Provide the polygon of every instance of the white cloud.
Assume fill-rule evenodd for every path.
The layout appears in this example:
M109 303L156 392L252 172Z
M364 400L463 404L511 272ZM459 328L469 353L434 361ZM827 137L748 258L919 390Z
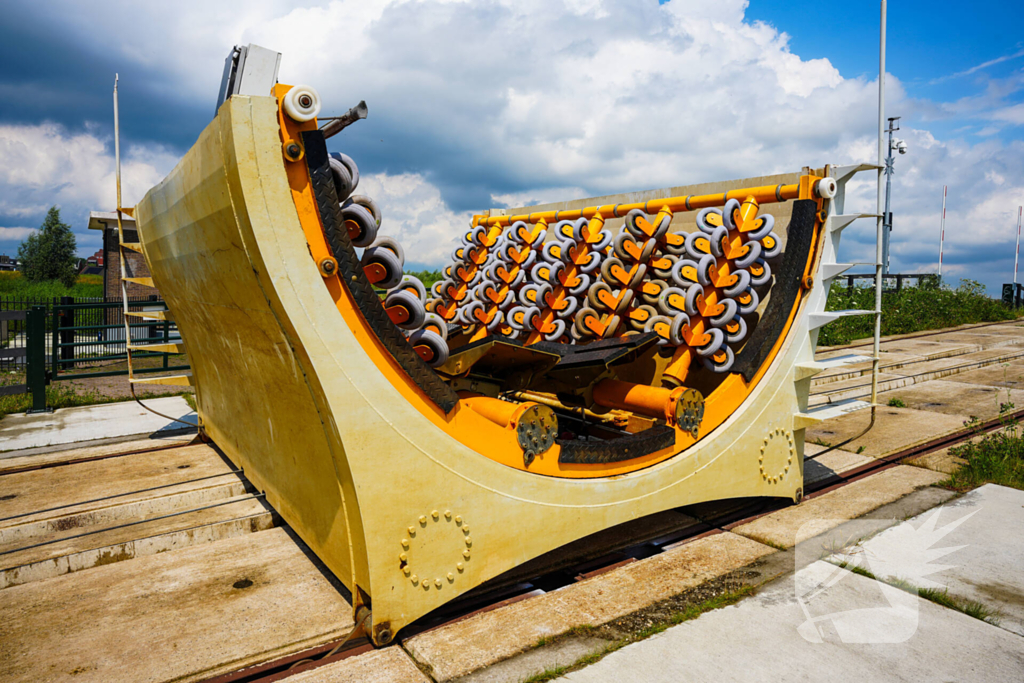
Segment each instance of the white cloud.
M117 50L125 61L147 64L166 78L145 84L211 105L229 45L252 41L283 52L281 80L315 85L330 112L342 112L361 98L369 103L371 120L339 136L357 142L371 124L392 149L387 173L367 174L359 192L376 197L384 210L385 232L399 236L414 261L441 265L470 216L456 195L476 186L473 202L509 205L773 173L826 164L874 160L877 84L862 77L846 78L826 59L805 60L791 50L787 33L746 17L746 0L673 0L664 5L633 0L335 0L318 4L277 0L230 3L184 0L170 14L162 6L125 0L84 9L69 0L54 13L65 32L97 50ZM1021 106L1008 98L1024 86L1024 75L990 81L982 94L947 103L909 99L895 75L887 81L887 106L907 122L950 117L986 127L971 136L974 145L957 138L938 139L925 129L903 131L911 152L898 158L894 192L896 269L925 269L936 246L942 184L949 185L947 259L1006 261L996 247L1009 243L1005 222L1022 198L1022 143L1001 141L994 133L1024 121ZM49 146L46 159L26 149L28 168L0 178L0 186L34 189L29 193L0 188L0 212L10 215L57 200L111 204L110 161L100 138L40 128L33 134ZM171 165L161 151L134 151L132 192L141 192ZM873 250L864 244L873 230L857 228L847 246L851 259L868 260ZM93 41L115 18L124 29L115 43ZM875 188L863 185L854 195L873 211ZM1002 278L989 263L985 273L990 286Z
M40 218L52 204L61 207L63 220L75 227L81 247L97 242L99 237L85 230L90 210L112 210L116 204L114 160L107 141L88 131L71 132L56 124L44 123L36 125L0 125L0 218L13 219ZM159 147L132 146L122 156L122 193L124 206L132 206L152 186L161 180L177 161L177 156ZM11 227L0 230L0 242L25 239L31 228Z

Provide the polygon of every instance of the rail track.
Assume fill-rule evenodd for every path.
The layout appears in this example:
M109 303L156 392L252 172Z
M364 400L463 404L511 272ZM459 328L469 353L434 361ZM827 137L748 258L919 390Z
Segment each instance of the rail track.
M584 539L588 550L557 550L534 561L526 569L503 581L487 584L407 627L402 634L404 638L470 617L574 582L602 574L625 564L658 554L670 546L726 531L788 506L787 502L770 499L744 500L738 506L726 506L718 512L697 514L690 508L681 508L676 511L699 520L698 525L688 524L675 529L662 526L649 538L623 546L616 547L608 542L617 535L615 527ZM807 486L804 499L812 499L895 466L909 459L964 442L974 436L998 429L1007 422L1024 419L1024 410L1018 410L970 427L946 434L878 458L867 464L817 480ZM294 674L364 653L374 648L365 638L350 640L338 652L324 657L344 642L339 640L245 669L208 679L206 683L267 683L284 679Z

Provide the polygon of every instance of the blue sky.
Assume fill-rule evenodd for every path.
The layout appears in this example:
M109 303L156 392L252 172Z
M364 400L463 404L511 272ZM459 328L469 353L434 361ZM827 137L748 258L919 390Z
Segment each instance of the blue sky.
M0 252L12 253L54 202L77 231L82 255L99 248L99 236L84 230L89 210L113 206L110 90L114 71L120 72L127 203L135 201L173 166L211 118L224 55L234 43L255 42L283 52L281 80L317 86L329 111L340 112L365 97L371 116L331 142L357 159L365 177L360 190L380 200L389 228L418 262L435 267L445 260L457 232L475 209L757 175L825 164L873 160L877 63L877 2L803 4L733 0L518 0L395 0L176 2L175 7L126 1L7 1L0 25L0 84L6 105L0 109ZM950 185L945 272L954 279L971 276L993 288L1012 277L1012 244L1017 205L1024 201L1024 34L1014 29L1024 18L1022 3L986 3L982 12L954 2L892 2L889 13L889 115L900 115L911 153L898 159L894 188L894 269L911 272L934 270L942 184ZM849 230L843 251L850 259L869 260L873 233L868 225ZM873 189L864 186L856 194L869 205Z

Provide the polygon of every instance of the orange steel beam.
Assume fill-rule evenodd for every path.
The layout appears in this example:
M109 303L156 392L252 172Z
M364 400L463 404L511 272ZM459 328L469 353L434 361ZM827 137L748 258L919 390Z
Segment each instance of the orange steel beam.
M493 226L498 225L510 225L518 220L533 223L542 220L549 222L564 220L573 220L584 217L589 219L598 216L605 218L624 217L630 210L639 209L649 215L665 209L674 212L682 212L711 207L723 206L730 199L745 200L751 197L761 204L778 202L800 197L801 184L775 185L732 190L727 192L704 195L692 195L652 200L640 203L595 206L582 209L539 212L524 215L487 217L483 215L474 215L473 225Z
M618 380L604 379L594 386L593 395L594 402L603 407L630 411L656 418L663 418L673 426L677 420L676 410L678 399L686 389L682 387L671 389L635 384Z

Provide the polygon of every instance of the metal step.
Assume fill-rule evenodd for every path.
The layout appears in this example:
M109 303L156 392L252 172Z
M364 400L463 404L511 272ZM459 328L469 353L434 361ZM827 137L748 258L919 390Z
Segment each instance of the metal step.
M831 404L822 407L810 409L804 412L794 414L794 430L804 429L820 423L826 420L838 417L848 413L870 407L871 403L859 400L850 400L839 403Z
M136 351L162 353L173 353L171 354L185 353L185 345L181 342L172 342L162 343L138 344L130 344L127 348L131 351Z
M185 386L191 386L192 374L185 374L183 375L162 376L150 377L134 377L129 379L130 384L145 384L162 385Z
M844 317L866 315L874 315L876 311L870 310L847 309L849 310L827 311L819 313L813 313L809 315L809 324L811 330L817 329L840 318Z
M124 315L153 320L160 320L172 322L174 321L171 311L167 310L161 311L126 311Z
M122 281L135 283L144 286L154 288L156 287L151 277L125 277Z

